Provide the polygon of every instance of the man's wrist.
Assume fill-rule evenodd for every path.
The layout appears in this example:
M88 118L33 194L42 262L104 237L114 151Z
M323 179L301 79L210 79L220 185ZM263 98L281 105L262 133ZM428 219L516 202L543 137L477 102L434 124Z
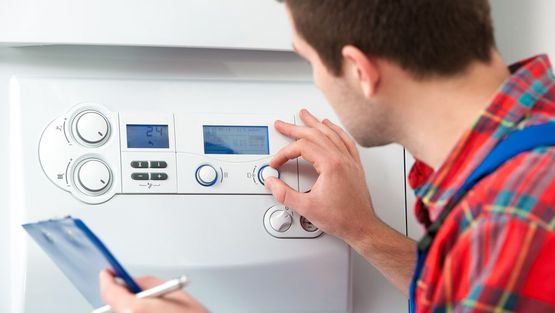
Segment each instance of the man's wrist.
M345 236L344 241L356 251L360 254L363 254L364 251L371 249L376 245L376 241L379 236L380 230L384 229L385 225L377 216L373 215L368 218L360 220L358 224L350 229L349 233Z
M370 210L370 216L359 218L342 238L354 250L376 268L401 291L406 294L411 280L416 262L416 242L399 232L382 221Z

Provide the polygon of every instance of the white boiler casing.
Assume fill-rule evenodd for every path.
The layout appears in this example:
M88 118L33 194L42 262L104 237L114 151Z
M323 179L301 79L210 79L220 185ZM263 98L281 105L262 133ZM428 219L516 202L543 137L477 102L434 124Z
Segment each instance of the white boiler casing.
M134 275L149 274L167 278L187 273L192 281L189 291L216 312L348 312L350 308L350 252L346 244L317 230L304 228L299 215L275 202L262 184L261 169L277 151L292 141L274 131L272 116L294 123L296 108L262 104L291 102L287 95L303 96L303 86L290 83L171 81L36 78L12 77L10 92L18 99L25 139L36 144L27 146L24 153L25 169L24 183L25 205L19 215L23 222L69 214L82 218L106 243ZM21 295L22 312L77 312L91 309L34 243L22 232L16 232L17 241L25 244L12 248L23 260L19 279L25 280L25 289ZM280 176L294 188L308 190L311 177L302 173L307 168L293 159L280 169ZM206 165L216 172L214 185L202 185L198 173ZM208 135L216 136L222 146L206 148ZM285 230L282 221L276 212L289 216ZM218 153L225 146L239 151ZM271 107L280 107L280 112L272 112ZM202 127L219 127L205 132ZM147 162L147 169L136 162ZM267 94L279 95L269 100Z

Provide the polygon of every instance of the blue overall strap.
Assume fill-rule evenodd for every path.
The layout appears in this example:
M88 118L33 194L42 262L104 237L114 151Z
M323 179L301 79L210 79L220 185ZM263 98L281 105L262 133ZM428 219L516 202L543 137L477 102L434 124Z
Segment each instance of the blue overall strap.
M452 211L466 194L470 190L483 178L492 173L506 162L520 154L537 148L555 146L555 122L552 122L539 125L530 126L518 131L512 133L494 147L482 162L471 174L466 180L461 187L444 208L434 223L429 227L427 232L418 245L418 257L415 272L410 286L409 295L409 308L412 313L416 313L415 298L417 282L421 275L428 252L441 226Z

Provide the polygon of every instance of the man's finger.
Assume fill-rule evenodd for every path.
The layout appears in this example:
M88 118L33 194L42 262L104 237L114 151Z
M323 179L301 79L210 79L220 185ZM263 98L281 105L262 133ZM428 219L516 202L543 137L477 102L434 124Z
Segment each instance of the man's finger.
M164 283L165 282L157 278L150 276L144 276L146 277L141 277L134 279L143 290L152 288Z
M316 117L307 110L303 108L299 114L304 124L310 127L317 129L330 139L334 143L337 148L345 153L351 153L345 143L342 139L336 132L316 118Z
M323 123L339 135L347 147L351 155L355 160L360 161L360 157L355 143L351 137L340 127L329 120L325 119Z
M278 202L283 204L287 207L295 210L301 215L305 207L306 199L310 196L305 193L301 193L293 189L283 181L277 178L273 177L269 177L265 182L266 188L271 192L274 197Z
M325 150L337 149L334 143L320 131L316 129L310 127L297 125L292 124L281 121L275 121L275 128L282 134L288 137L296 139L304 139L310 141L314 143L322 146Z
M277 152L269 163L270 167L277 169L287 162L287 161L301 157L313 165L316 170L319 171L319 168L317 163L317 159L323 155L320 151L323 151L314 144L303 139L302 139L288 145Z
M118 284L112 274L105 270L100 273L99 280L100 278L101 295L104 301L112 307L113 311L118 312L124 312L132 307L133 303L137 298L124 287Z

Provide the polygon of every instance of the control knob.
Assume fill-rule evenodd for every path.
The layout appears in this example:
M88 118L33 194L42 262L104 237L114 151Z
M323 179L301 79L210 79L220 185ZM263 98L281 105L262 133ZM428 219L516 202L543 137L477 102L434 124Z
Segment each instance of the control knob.
M258 174L258 179L263 186L265 181L265 180L270 177L274 177L279 178L280 174L278 170L273 168L268 165L264 165L259 169Z
M275 231L280 232L284 232L288 230L291 226L293 221L292 215L288 212L285 210L277 210L271 214L269 221L271 226Z
M216 169L211 165L206 164L198 167L196 171L196 178L198 183L203 186L208 187L215 185L218 179L218 173Z
M110 186L111 180L111 174L110 170L107 165L103 162L97 159L88 159L83 162L78 168L77 176L79 185L86 190L93 193L100 193L106 190Z
M78 116L75 122L75 132L78 138L87 144L92 145L96 145L102 142L108 137L109 133L109 124L105 117L98 112L94 111L87 111Z

